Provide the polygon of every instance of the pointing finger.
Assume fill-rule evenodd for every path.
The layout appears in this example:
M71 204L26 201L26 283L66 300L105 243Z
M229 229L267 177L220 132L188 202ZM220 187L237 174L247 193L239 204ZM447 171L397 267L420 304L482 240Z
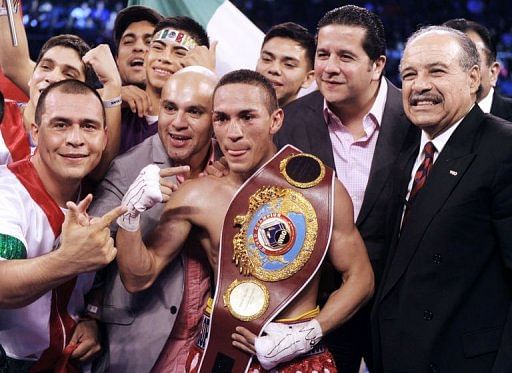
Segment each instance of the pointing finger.
M95 220L95 225L98 225L100 229L109 227L112 222L127 211L127 208L124 206L118 206L105 214L100 218L98 218L96 222Z
M182 174L186 176L190 173L190 167L187 165L183 166L165 168L160 170L160 177L165 178L165 177L174 176L180 174Z

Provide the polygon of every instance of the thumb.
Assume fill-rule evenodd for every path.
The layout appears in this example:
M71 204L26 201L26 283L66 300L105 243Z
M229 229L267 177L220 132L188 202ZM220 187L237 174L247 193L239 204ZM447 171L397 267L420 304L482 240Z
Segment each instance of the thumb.
M218 43L218 42L219 41L215 40L211 42L209 50L210 50L211 54L215 56Z

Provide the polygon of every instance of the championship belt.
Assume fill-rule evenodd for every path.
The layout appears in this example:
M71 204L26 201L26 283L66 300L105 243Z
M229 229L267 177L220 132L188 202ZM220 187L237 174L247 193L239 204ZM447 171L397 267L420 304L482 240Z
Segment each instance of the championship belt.
M302 290L316 274L327 252L332 229L334 173L317 158L287 145L242 185L232 200L225 218L219 251L217 282L209 336L199 372L244 372L249 366L252 356L232 346L232 334L237 326L244 326L258 336L266 324L273 320Z

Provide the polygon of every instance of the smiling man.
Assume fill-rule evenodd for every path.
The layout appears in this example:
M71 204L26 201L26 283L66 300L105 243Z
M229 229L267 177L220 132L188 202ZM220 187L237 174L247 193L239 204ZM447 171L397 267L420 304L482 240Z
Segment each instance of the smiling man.
M127 197L122 201L129 206L129 211L118 219L119 229L116 238L119 249L118 262L123 282L129 291L140 291L151 287L165 269L172 264L185 242L191 239L197 239L206 254L216 279L219 271L219 246L225 217L232 199L242 185L265 164L273 158L276 150L272 138L282 125L283 112L278 106L274 89L270 82L259 73L248 70L238 70L225 75L217 85L214 95L213 120L214 132L229 165L229 174L223 178L208 176L185 183L172 193L170 188L159 189L160 185L159 175L147 167L142 174L141 184L133 183L129 190L140 190L140 185L144 185L137 213ZM322 336L344 322L371 296L373 288L373 277L363 243L353 223L351 201L341 183L333 180L331 172L329 177L326 173L325 181L331 185L333 210L332 239L327 250L337 270L342 273L345 281L343 287L332 293L324 308L319 311L316 298L320 276L312 276L291 304L279 313L280 319L295 320L295 328L283 321L268 328L266 336L258 338L246 329L229 328L222 330L223 336L241 350L256 354L261 364L268 370L276 366L287 371L311 371L311 367L316 366L318 371L334 370L334 363L330 354L320 343ZM141 239L140 228L130 226L130 219L164 199L168 200L158 226L146 244ZM190 354L186 371L196 371L202 343L207 337L208 327L203 327L197 341ZM270 330L285 329L293 337L286 339L286 346L277 357L271 352L281 338L279 331L274 333ZM262 369L258 362L254 361L254 369ZM208 325L206 314L202 325ZM311 331L307 335L301 329Z
M300 90L309 87L313 81L314 77L313 67L315 51L315 41L313 36L302 26L292 22L288 22L273 26L266 34L261 48L260 55L255 70L265 76L273 85L276 92L279 104L282 107L296 98Z
M38 149L33 156L0 168L0 342L6 351L8 372L51 371L59 368L74 369L91 359L100 349L97 327L95 321L81 321L80 317L84 310L84 295L90 289L95 271L107 264L115 258L116 250L108 234L108 226L123 210L117 207L92 223L87 219L86 210L93 197L89 195L77 205L73 202L80 199L81 180L96 167L106 146L105 112L99 95L83 83L75 80L66 80L49 86L40 96L31 130Z
M134 295L127 292L120 280L115 264L111 265L105 273L105 293L101 315L108 335L109 355L104 356L101 363L111 372L124 372L128 371L149 372L158 358L158 365L166 366L169 371L179 371L178 367L183 367L187 352L195 334L209 288L209 271L202 254L194 245L189 245L184 255L169 265L153 286L142 294ZM214 156L211 121L212 95L217 79L214 73L204 67L190 66L172 75L163 85L157 133L113 161L111 168L97 190L96 198L91 208L91 215L99 215L120 204L131 183L136 179L141 169L149 163L164 169L172 166L187 165L189 172L185 175L173 175L172 180L179 183L199 175ZM147 238L159 220L164 205L160 205L140 217L140 224L143 236ZM112 229L113 236L118 228L115 224ZM125 323L127 314L131 322Z
M144 63L146 74L146 85L145 92L149 100L149 106L146 112L134 112L132 108L125 108L122 112L122 132L120 154L143 141L157 132L157 124L162 88L171 75L184 67L192 65L199 65L207 67L213 70L215 66L215 48L208 49L210 46L208 37L204 28L192 19L187 17L170 17L164 19L156 25L148 50L145 55Z
M417 128L412 128L397 165L395 194L391 200L388 225L394 234L384 276L376 296L372 317L376 351L376 372L512 372L512 291L511 287L512 249L512 131L510 123L492 115L484 114L475 101L480 84L479 57L475 44L463 33L447 27L432 26L418 31L408 39L400 65L404 111Z
M344 184L353 202L355 222L365 243L375 275L376 285L380 281L387 254L386 231L382 223L386 216L390 190L387 186L392 166L397 157L410 125L403 112L400 91L383 76L386 59L386 44L384 28L379 16L365 9L350 4L327 12L318 23L317 46L315 61L315 77L319 90L298 99L286 106L283 128L276 134L276 143L281 147L289 143L317 156L327 165L335 169L337 178ZM362 356L370 370L372 366L371 335L369 318L371 306L367 306L347 323L327 337L327 342L339 369L344 372L353 373L359 372ZM325 279L326 287L337 285L341 279L335 274L330 277L327 269Z

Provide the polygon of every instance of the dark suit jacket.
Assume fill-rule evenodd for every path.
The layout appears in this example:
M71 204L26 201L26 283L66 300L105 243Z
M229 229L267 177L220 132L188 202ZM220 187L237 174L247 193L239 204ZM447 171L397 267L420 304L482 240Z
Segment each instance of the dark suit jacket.
M496 116L507 120L512 122L512 98L505 97L494 91L492 104L490 113Z
M388 92L379 135L377 142L362 206L356 224L365 242L377 281L384 266L387 249L384 241L385 235L385 226L386 206L389 199L389 191L385 186L389 176L391 168L397 157L410 124L403 112L400 91L388 81ZM335 169L332 145L323 114L323 97L319 91L315 91L292 102L284 108L285 114L283 126L274 138L279 148L290 143L305 152L316 155L328 166Z
M376 362L383 363L377 371L394 372L512 372L512 341L511 318L512 280L510 270L512 265L512 129L509 123L491 115L485 115L476 104L452 135L430 171L426 184L417 195L399 235L395 235L382 281L376 296L372 317L372 328L375 338ZM419 133L411 131L410 142L400 157L396 176L397 186L393 205L395 232L399 231L401 215L413 164L419 150Z

